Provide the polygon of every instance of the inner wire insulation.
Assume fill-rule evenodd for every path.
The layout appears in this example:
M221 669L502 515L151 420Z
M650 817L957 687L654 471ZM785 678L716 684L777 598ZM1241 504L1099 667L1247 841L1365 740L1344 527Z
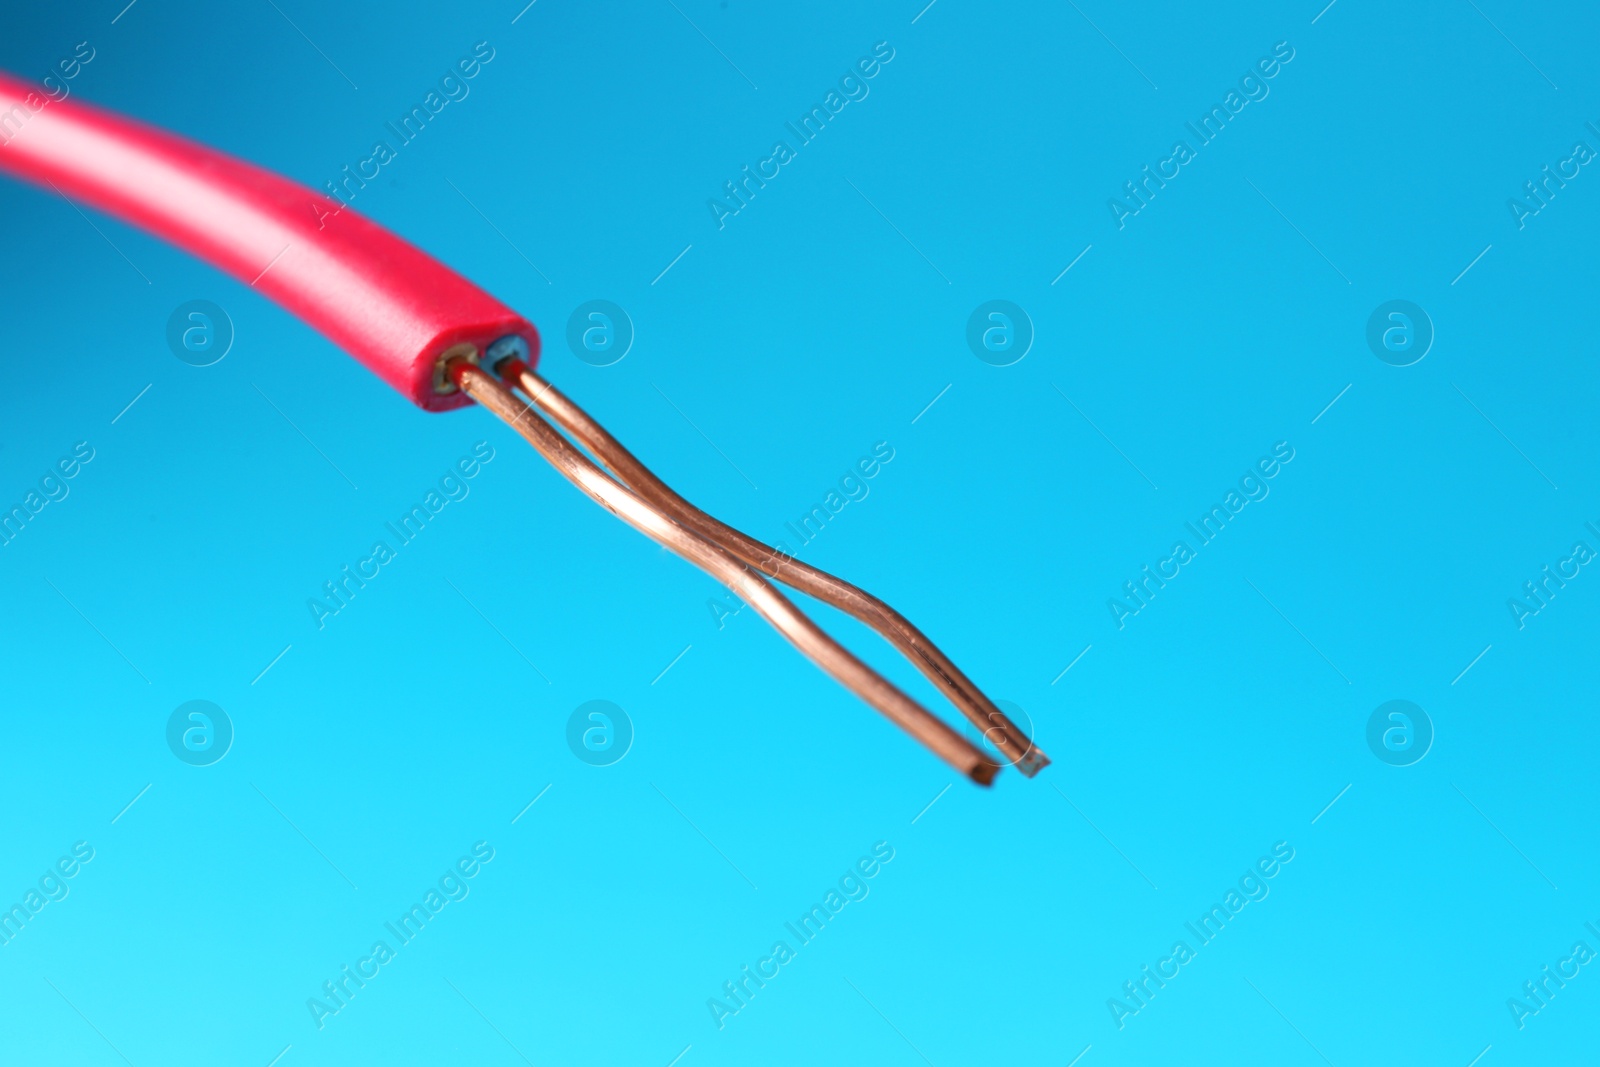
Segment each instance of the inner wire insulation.
M983 734L1024 775L1031 778L1051 762L1048 757L912 623L880 599L850 583L781 552L725 524L689 503L661 480L586 412L517 358L503 360L495 369L518 386L539 410L578 441L638 495L693 532L765 575L845 612L874 630L913 663Z
M590 498L628 524L716 578L747 603L822 670L932 750L962 774L983 785L989 785L1000 768L992 759L834 640L769 583L726 549L676 521L670 513L618 482L580 452L532 407L483 370L463 359L452 361L446 369L457 386L524 437L541 456Z

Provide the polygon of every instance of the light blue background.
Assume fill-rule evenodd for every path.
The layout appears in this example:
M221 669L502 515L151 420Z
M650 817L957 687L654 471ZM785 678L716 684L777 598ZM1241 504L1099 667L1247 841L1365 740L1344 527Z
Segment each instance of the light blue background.
M1600 922L1593 781L1600 579L1584 571L1519 632L1505 602L1599 523L1593 280L1600 182L1589 166L1519 232L1505 202L1600 122L1592 11L1457 0L1228 5L819 3L783 12L746 2L371 4L203 3L95 1L0 15L0 68L37 78L83 39L97 50L73 92L319 185L356 161L480 39L496 58L355 204L528 314L546 337L545 372L692 499L761 538L777 539L880 440L896 457L802 555L879 593L919 623L991 694L1025 707L1054 766L976 789L799 658L750 612L715 626L715 583L600 512L483 411L425 415L248 287L55 194L0 181L0 333L11 373L0 434L0 500L9 506L80 440L96 457L0 556L5 720L0 903L13 900L80 839L97 855L0 955L0 1039L6 1062L109 1064L581 1063L654 1065L1071 1063L1536 1064L1581 1058L1600 1017L1600 978L1587 968L1519 1031L1505 1002ZM497 454L456 503L320 633L304 603L481 439ZM497 850L470 889L319 1032L305 1003L479 839ZM897 852L856 902L720 1032L705 1005L879 840ZM896 50L869 89L720 232L705 203L881 40ZM1105 603L1281 440L1296 456L1224 533L1119 632ZM1120 1031L1106 1005L1279 840L1296 850L1270 888ZM1121 231L1106 204L1282 40L1295 59ZM201 370L174 359L162 335L173 307L198 297L229 309L238 337L227 359ZM567 315L595 297L629 309L638 337L626 360L598 370L566 349ZM224 706L238 734L224 761L194 769L165 748L166 716L191 698ZM1395 297L1426 308L1438 337L1420 364L1388 367L1365 347L1368 313ZM966 317L990 298L1025 307L1038 336L1020 364L995 369L966 349ZM566 749L566 716L591 698L624 706L637 736L621 763L594 769ZM1390 698L1426 708L1438 736L1415 767L1387 767L1365 745L1367 715ZM930 687L861 629L824 611L825 621L943 715Z

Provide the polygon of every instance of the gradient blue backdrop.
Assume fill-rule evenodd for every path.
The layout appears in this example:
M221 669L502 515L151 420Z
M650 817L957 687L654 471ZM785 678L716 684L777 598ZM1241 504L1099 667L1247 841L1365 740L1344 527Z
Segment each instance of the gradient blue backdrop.
M546 337L545 371L699 504L774 540L880 441L896 456L802 555L876 591L916 620L994 695L1025 708L1054 766L978 790L813 669L748 611L717 625L715 583L595 509L483 411L426 416L250 288L56 194L0 180L0 333L11 374L0 432L0 500L9 508L81 440L96 456L0 555L5 710L0 905L16 901L78 840L96 855L0 952L0 1060L101 1065L432 1063L640 1065L1018 1063L1537 1064L1582 1057L1600 1017L1600 977L1586 967L1519 1030L1507 1002L1600 924L1593 781L1600 581L1585 569L1520 630L1506 602L1599 523L1593 279L1600 182L1587 165L1520 231L1506 202L1600 123L1593 11L1486 0L1156 6L1109 3L823 2L779 12L742 0L342 5L96 0L0 15L0 68L37 79L84 40L95 50L71 91L320 186L356 162L480 40L496 57L355 204L528 314ZM305 604L481 440L496 457L436 522L319 632ZM496 849L470 887L320 1030L306 1004L478 840ZM879 840L895 859L722 1030L706 1005ZM1106 604L1281 440L1296 458L1122 630ZM1279 841L1294 861L1122 1029L1107 1004ZM895 59L722 230L706 204L881 41ZM1282 41L1295 58L1120 231L1106 204ZM195 369L167 350L167 316L191 298L220 303L238 334L225 360ZM591 367L564 342L572 309L598 297L628 310L638 339L620 364ZM1372 309L1397 297L1425 308L1438 336L1420 364L1387 366L1363 338ZM237 730L227 758L196 769L167 749L166 718L191 698L217 702ZM624 707L637 735L621 763L591 768L566 747L567 716L592 698ZM994 368L967 349L967 316L991 298L1020 304L1037 333L1026 359ZM1425 708L1437 737L1421 763L1389 767L1366 744L1367 717L1391 698ZM929 687L853 623L828 623L942 713Z

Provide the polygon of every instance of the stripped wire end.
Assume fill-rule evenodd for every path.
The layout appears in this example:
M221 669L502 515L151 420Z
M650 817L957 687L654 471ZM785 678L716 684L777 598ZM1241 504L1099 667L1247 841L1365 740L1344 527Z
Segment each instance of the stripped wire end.
M490 347L480 364L457 358L446 365L450 380L516 430L565 476L607 510L718 579L823 670L974 781L987 786L1003 766L837 643L772 585L778 581L840 609L869 626L909 659L974 725L1007 762L1030 778L1050 763L1048 757L931 642L905 618L877 598L842 579L801 562L716 520L678 495L587 414L529 367L514 340ZM572 445L574 441L597 460L598 464Z

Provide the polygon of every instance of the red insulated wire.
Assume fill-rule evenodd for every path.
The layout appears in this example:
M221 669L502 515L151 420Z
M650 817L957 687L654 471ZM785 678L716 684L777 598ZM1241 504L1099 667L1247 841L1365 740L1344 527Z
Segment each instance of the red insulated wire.
M52 188L67 198L90 205L160 237L250 285L308 323L419 406L442 411L470 403L460 392L436 393L436 366L447 349L468 343L480 350L512 334L527 340L531 359L537 360L538 335L526 319L448 267L398 237L317 192L261 168L180 137L87 104L52 101L25 82L0 73L0 171Z
M523 436L568 479L613 513L727 584L816 664L973 780L987 785L1000 765L830 637L775 589L769 577L849 612L873 628L910 659L988 737L1005 759L1031 778L1049 759L929 641L898 613L854 585L793 560L706 515L673 492L578 407L534 374L539 336L525 319L454 271L335 201L261 168L163 131L85 104L47 99L26 83L0 73L0 171L38 183L153 233L243 281L306 321L422 408L441 411L478 400ZM526 341L497 348L500 373L527 393L532 407L476 362L494 342ZM576 450L561 431L584 443L606 470Z

